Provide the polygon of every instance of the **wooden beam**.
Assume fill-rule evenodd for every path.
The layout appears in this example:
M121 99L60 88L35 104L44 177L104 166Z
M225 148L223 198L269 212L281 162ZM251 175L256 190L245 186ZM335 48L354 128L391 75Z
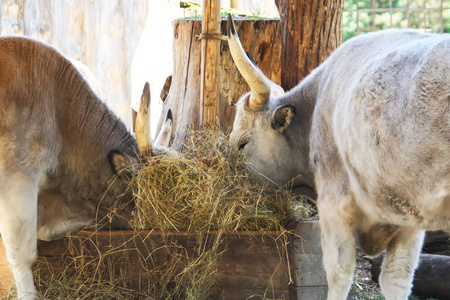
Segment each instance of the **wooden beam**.
M215 129L216 122L216 118L218 114L219 89L220 77L219 67L220 49L220 40L217 38L213 38L220 36L220 0L203 0L203 10L202 33L199 37L202 39L201 66L201 86L200 99L201 103L200 122L200 128L204 129L208 128Z

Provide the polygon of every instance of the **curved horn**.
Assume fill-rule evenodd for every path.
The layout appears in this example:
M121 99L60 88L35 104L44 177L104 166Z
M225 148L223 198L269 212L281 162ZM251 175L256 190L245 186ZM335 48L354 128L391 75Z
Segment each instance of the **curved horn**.
M249 59L259 71L268 81L270 84L270 92L271 96L276 97L283 95L285 92L283 88L279 85L267 78L264 73L260 70L253 58L247 50L246 54Z
M165 120L163 125L154 144L156 148L157 147L169 147L170 139L171 139L172 131L173 119L171 110L169 109L167 112Z
M233 19L230 13L228 14L227 29L227 39L231 54L236 65L239 71L249 85L251 90L251 95L248 103L248 107L253 110L263 110L266 106L270 98L271 89L270 84L270 80L263 74L259 68L257 68L247 56L242 46L236 31Z
M146 157L151 155L153 151L152 143L150 137L150 125L149 121L150 107L150 91L149 84L147 81L142 92L141 101L138 113L136 117L135 128L136 140L140 151L142 156Z

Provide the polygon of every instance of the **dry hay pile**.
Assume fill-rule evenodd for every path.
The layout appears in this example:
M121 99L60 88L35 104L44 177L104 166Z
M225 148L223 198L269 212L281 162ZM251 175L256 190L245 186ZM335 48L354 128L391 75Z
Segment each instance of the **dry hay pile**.
M156 299L209 299L221 294L221 286L217 279L217 269L222 252L227 250L223 234L230 231L254 230L261 231L277 230L283 232L286 225L295 219L310 219L314 217L314 211L306 201L298 203L294 213L290 206L291 194L287 191L269 192L252 178L243 168L243 156L231 157L227 148L228 136L215 132L192 132L185 146L183 155L150 157L131 184L138 204L132 224L137 232L144 230L159 231L163 245L140 257L151 266L146 270L146 278L138 292L127 287L127 274L118 274L114 271L117 260L107 258L124 252L120 245L111 248L106 254L90 253L86 250L76 250L72 243L96 244L88 238L75 235L67 239L69 258L66 257L61 269L54 272L51 278L40 277L39 268L34 272L41 298L50 299L131 299L135 298ZM194 232L194 243L190 242L188 246L173 239L173 232ZM152 263L157 252L166 258L164 263ZM127 261L126 252L119 262ZM214 230L214 234L207 234Z
M138 230L147 229L187 231L228 230L279 230L294 219L290 207L290 192L286 190L279 190L271 194L244 170L244 159L242 155L231 157L227 144L227 136L216 132L192 132L184 147L185 151L183 156L174 157L166 156L152 157L146 166L135 179L135 194L138 200L139 207L137 211L134 225ZM304 206L304 210L297 213L304 219L310 219L310 206Z

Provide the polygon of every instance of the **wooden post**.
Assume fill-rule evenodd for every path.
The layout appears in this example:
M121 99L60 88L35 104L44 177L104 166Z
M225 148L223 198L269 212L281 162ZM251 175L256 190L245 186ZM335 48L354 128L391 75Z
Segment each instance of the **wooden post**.
M201 56L201 88L200 99L201 103L200 122L201 129L212 128L210 129L215 129L216 117L218 113L219 85L220 81L219 63L220 53L220 41L217 36L220 36L220 0L203 0L203 6L202 37Z
M176 149L182 151L188 129L199 130L204 127L200 121L203 110L203 104L198 97L201 93L201 40L197 38L202 34L202 21L197 19L180 19L173 22L174 31L173 50L173 70L170 88L163 105L163 110L157 128L157 132L161 130L168 108L173 112L173 127L172 146ZM280 21L272 19L253 19L239 19L235 20L236 29L244 49L248 51L264 74L275 83L280 84L281 77L280 60L281 46ZM227 43L221 43L220 50L220 64L218 80L219 97L217 114L220 122L220 130L225 131L231 130L234 119L235 111L234 103L244 94L249 91L249 87L237 69L232 59ZM221 22L221 34L226 35L227 22L224 18Z
M344 0L319 1L303 0L276 0L282 22L281 26L282 36L281 70L281 86L287 91L291 89L295 86L307 75L321 63L343 42L342 29L342 19L344 4Z

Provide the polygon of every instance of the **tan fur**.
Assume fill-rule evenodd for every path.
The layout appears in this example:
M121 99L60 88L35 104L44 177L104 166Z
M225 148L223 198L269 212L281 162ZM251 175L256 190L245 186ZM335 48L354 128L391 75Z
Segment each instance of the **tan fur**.
M123 124L96 96L74 66L54 49L34 40L16 37L2 37L0 44L0 229L16 281L19 298L32 299L36 298L30 268L35 256L37 237L47 240L61 237L68 231L100 221L113 209L119 209L119 214L109 226L126 229L134 206L130 192L126 192L129 179L122 174L115 178L115 172L121 169L109 158L112 152L126 160L121 165L130 165L138 161L139 152L134 139Z

